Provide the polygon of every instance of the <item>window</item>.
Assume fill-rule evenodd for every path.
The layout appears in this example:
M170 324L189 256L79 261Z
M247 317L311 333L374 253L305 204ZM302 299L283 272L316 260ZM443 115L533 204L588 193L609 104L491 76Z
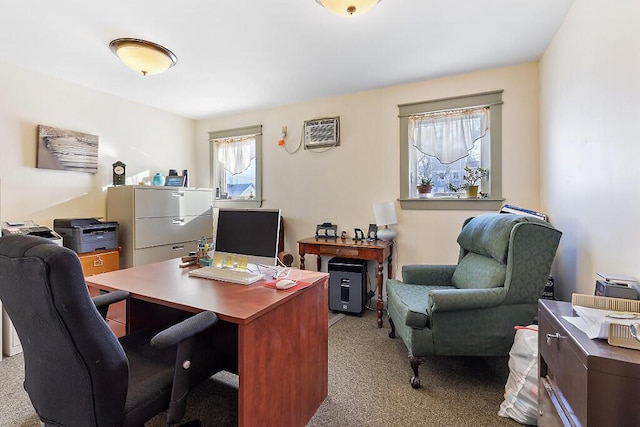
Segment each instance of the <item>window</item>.
M403 209L470 209L489 210L498 209L503 201L501 194L501 123L502 91L497 91L460 97L441 99L412 104L399 105L401 175L400 204ZM487 169L490 173L479 182L484 198L467 199L463 189L465 167ZM432 192L428 196L418 193L417 186L422 178L431 178Z
M211 185L215 190L215 204L219 206L223 205L229 207L260 207L262 202L261 177L261 155L262 125L243 128L209 132L211 175Z

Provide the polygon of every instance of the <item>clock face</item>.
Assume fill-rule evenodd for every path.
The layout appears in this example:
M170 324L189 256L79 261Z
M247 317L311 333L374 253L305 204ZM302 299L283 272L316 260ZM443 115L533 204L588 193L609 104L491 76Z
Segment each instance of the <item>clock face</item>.
M121 166L116 166L113 170L114 173L118 175L120 175L124 174L124 168Z

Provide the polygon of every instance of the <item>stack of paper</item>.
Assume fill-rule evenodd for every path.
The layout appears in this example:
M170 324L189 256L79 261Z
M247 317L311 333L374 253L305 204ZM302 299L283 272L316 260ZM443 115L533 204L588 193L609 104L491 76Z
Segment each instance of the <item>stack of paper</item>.
M581 330L591 339L608 339L609 325L611 323L629 325L640 321L640 317L637 313L617 312L608 310L597 309L573 305L573 308L579 317L564 316L565 319Z

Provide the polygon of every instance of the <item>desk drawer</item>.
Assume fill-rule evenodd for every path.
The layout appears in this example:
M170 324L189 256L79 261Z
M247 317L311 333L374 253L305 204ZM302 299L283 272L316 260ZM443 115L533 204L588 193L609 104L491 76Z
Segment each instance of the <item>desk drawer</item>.
M552 427L572 426L571 422L564 412L562 407L559 404L558 397L549 381L545 378L539 378L538 385L538 409L539 411L537 423L539 426Z
M549 382L554 389L563 393L557 395L563 405L568 405L567 411L570 417L574 414L582 423L586 423L587 415L588 371L582 360L586 356L580 357L579 349L571 336L552 319L548 317L546 313L542 312L539 327L539 352L547 368L547 374L544 380Z
M354 257L360 256L360 251L359 249L347 248L338 248L334 253L338 256L356 256Z
M116 249L115 251L105 252L93 252L85 254L80 254L79 257L85 277L120 269L119 268L119 253Z
M135 265L137 266L177 258L188 255L190 251L194 251L196 248L196 241L189 242L184 242L135 250Z
M185 216L212 215L212 208L213 198L211 190L192 190L181 188L170 189L166 188L143 188L135 190L135 218L145 218L169 216Z
M210 240L213 233L213 220L212 216L206 215L193 217L187 216L177 217L135 219L135 246L137 249L170 244L174 242L183 242L197 240L203 236ZM189 250L196 250L194 246Z

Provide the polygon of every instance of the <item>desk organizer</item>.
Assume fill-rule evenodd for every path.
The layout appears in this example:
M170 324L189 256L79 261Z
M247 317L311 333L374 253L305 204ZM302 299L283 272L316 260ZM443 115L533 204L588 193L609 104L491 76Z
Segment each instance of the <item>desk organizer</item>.
M637 314L640 318L640 300L634 300L619 298L597 296L578 294L572 294L572 305L621 312L627 312ZM623 324L609 323L608 344L610 345L633 349L640 349L640 342L636 341L631 335L629 326Z

